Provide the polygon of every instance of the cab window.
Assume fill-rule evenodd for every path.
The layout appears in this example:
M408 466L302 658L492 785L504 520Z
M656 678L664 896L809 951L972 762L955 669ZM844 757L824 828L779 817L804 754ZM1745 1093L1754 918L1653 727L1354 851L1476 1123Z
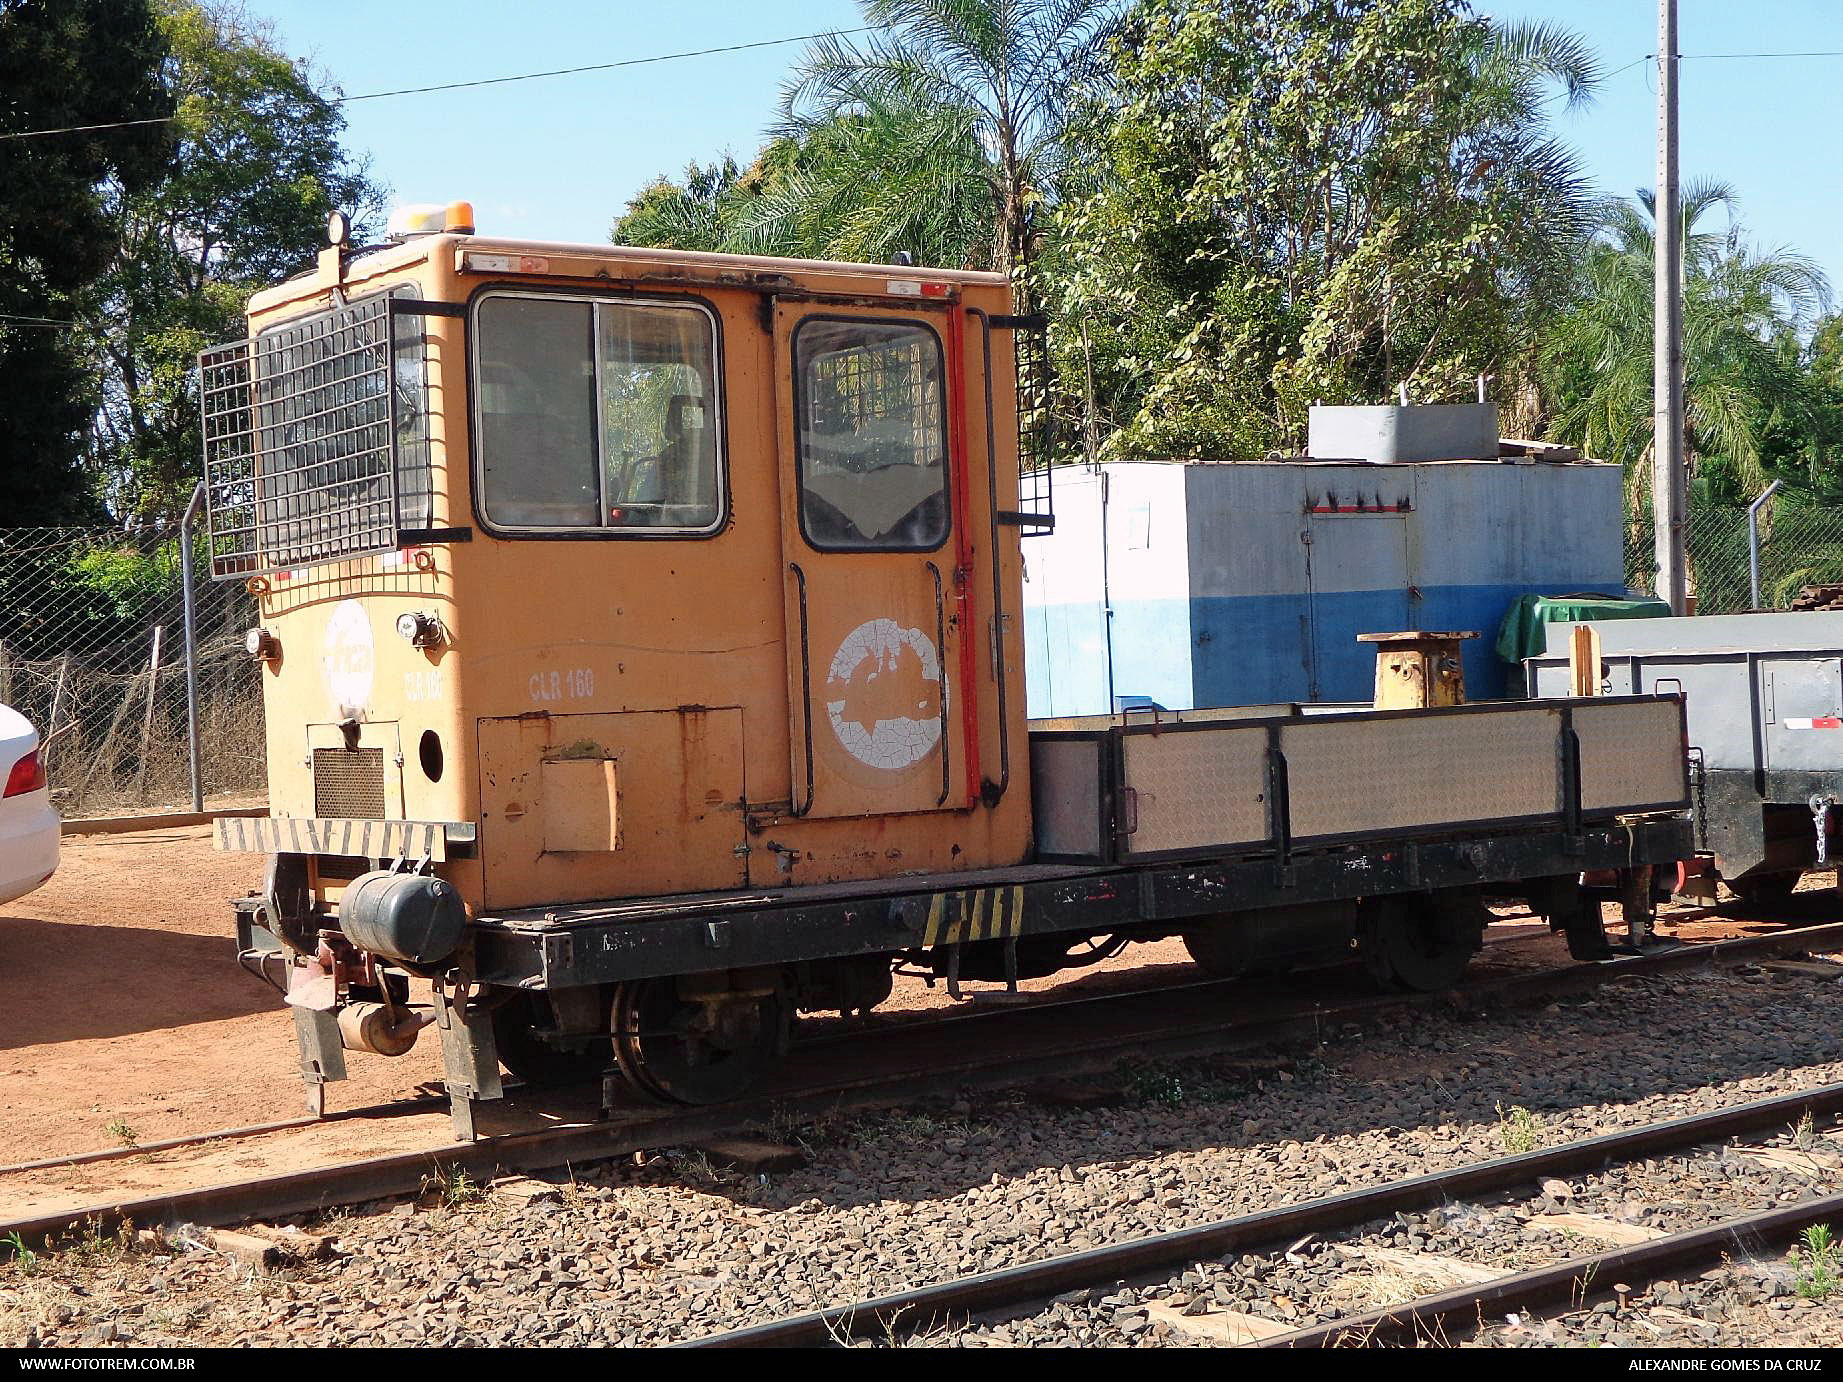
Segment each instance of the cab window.
M475 308L476 440L483 514L491 526L528 531L577 530L615 534L705 534L717 530L723 514L714 320L701 305L506 294L487 294Z
M792 337L795 368L801 523L807 540L817 549L932 551L945 541L949 527L942 350L938 336L925 324L816 317L801 321Z

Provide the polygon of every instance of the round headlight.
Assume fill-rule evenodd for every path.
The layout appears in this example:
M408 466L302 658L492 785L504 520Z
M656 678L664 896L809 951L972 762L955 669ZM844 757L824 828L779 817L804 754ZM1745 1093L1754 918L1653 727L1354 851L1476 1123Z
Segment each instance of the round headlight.
M424 617L418 613L408 612L398 616L395 627L400 636L414 643L423 632Z

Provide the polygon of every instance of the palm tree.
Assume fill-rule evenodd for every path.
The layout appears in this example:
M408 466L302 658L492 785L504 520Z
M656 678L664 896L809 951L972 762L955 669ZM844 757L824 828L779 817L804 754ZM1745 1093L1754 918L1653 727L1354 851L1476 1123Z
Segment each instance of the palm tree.
M1028 268L1039 232L1039 210L1053 194L1062 168L1066 116L1117 17L1118 0L859 0L866 24L878 31L860 42L831 34L815 41L798 61L784 91L778 133L785 138L838 140L842 155L812 162L789 187L781 218L835 207L841 249L877 249L894 238L889 229L925 211L936 234L934 244L904 245L950 266L985 266L1021 274Z
M726 248L741 252L886 263L905 250L926 264L985 268L992 260L983 252L992 225L985 201L987 177L983 152L968 112L959 108L888 103L873 110L844 112L809 127L798 137L783 135L772 139L739 185L744 193L728 215Z
M1745 242L1729 184L1696 180L1683 195L1684 276L1683 341L1687 449L1691 456L1726 458L1749 493L1765 486L1763 447L1770 426L1798 422L1812 405L1798 361L1781 347L1784 341L1826 304L1829 286L1813 259L1785 249L1757 251ZM1655 213L1653 194L1640 190L1636 201L1612 200L1602 208L1600 231L1583 260L1575 302L1557 316L1540 349L1541 383L1552 413L1551 436L1628 467L1628 485L1635 497L1647 487L1653 401L1653 280ZM1727 228L1718 232L1698 228L1715 207L1726 212Z

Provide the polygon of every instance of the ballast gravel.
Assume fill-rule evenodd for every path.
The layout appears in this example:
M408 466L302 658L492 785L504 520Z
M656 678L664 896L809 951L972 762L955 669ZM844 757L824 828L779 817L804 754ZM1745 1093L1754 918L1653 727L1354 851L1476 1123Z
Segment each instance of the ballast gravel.
M1099 1107L1025 1089L769 1131L806 1147L807 1166L767 1177L718 1170L697 1151L677 1149L556 1173L552 1189L433 1186L418 1204L371 1204L303 1224L332 1240L330 1257L260 1271L209 1249L200 1234L172 1230L152 1250L96 1239L0 1266L0 1343L16 1346L282 1344L658 1344L1501 1155L1843 1080L1843 985L1822 968L1760 966L1621 981L1538 1009L1424 1011L1266 1056L1160 1064L1124 1055ZM1223 1341L1170 1321L1233 1312L1290 1327L1379 1303L1391 1284L1418 1295L1412 1269L1362 1256L1362 1244L1504 1269L1594 1250L1561 1234L1549 1242L1522 1226L1532 1203L1519 1198L1373 1224L1349 1244L1310 1242L1289 1255L1198 1264L1164 1282L1103 1287L1024 1318L922 1330L917 1341L958 1345L1150 1345ZM1799 1293L1800 1269L1781 1258L1733 1261L1706 1280L1640 1284L1614 1309L1487 1324L1481 1343L1759 1344L1843 1341L1843 1286L1822 1300ZM1761 1165L1734 1149L1706 1148L1573 1182L1564 1207L1667 1231L1839 1188L1834 1165L1811 1173Z

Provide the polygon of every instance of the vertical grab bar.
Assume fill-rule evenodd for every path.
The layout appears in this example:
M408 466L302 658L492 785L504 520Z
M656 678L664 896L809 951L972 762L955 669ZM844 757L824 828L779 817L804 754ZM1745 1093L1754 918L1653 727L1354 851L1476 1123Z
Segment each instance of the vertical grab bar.
M1007 790L1011 772L1008 725L1008 697L1005 664L1005 619L997 478L998 468L992 382L993 364L990 316L981 308L967 306L964 311L980 320L982 335L984 400L992 578L994 671L997 699L1000 772L995 792L989 800L993 805Z

